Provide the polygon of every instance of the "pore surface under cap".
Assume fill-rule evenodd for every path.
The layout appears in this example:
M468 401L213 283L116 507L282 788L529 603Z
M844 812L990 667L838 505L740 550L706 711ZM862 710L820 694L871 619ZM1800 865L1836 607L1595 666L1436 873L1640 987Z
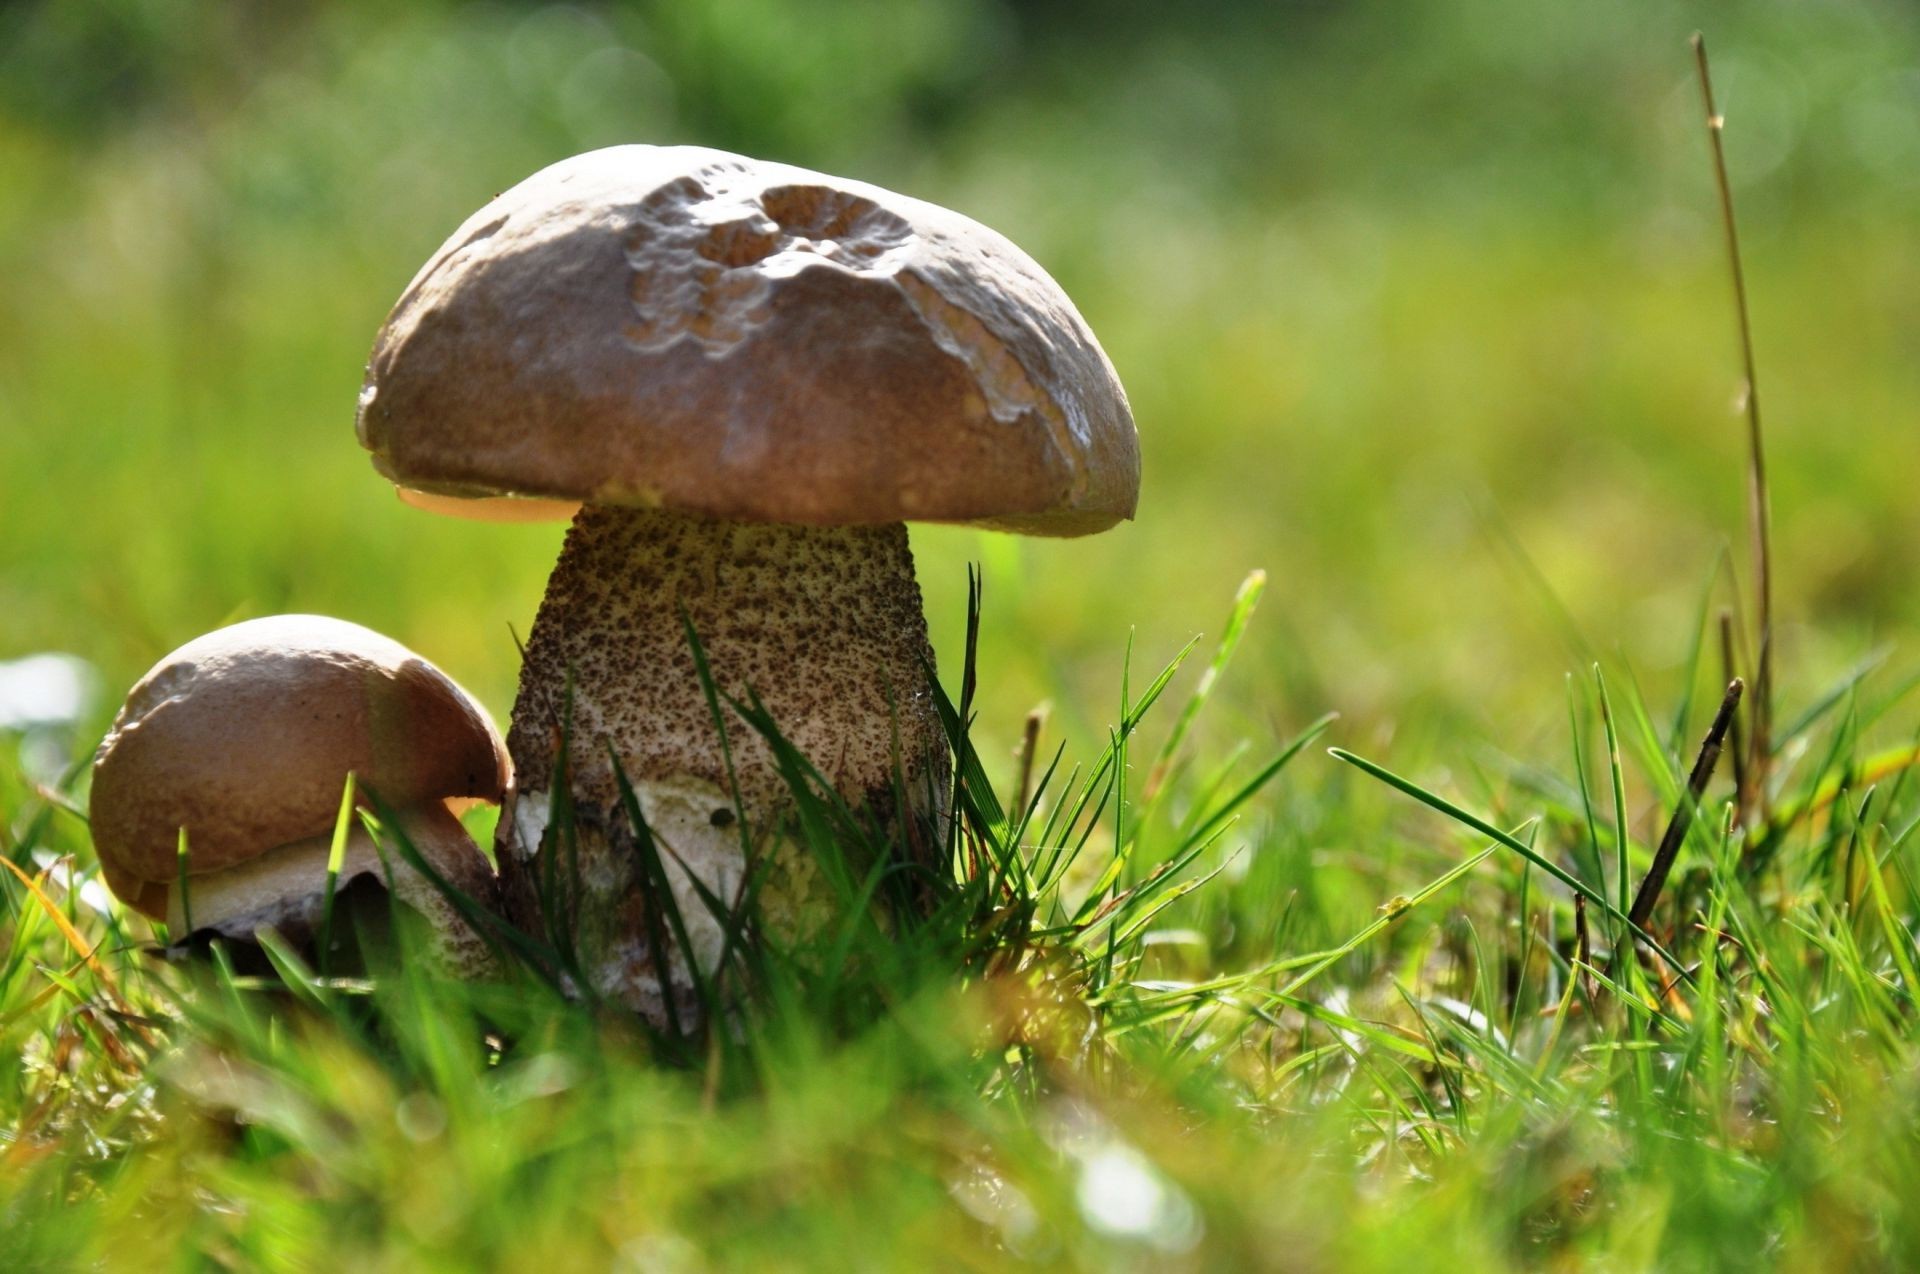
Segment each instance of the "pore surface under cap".
M319 616L289 614L239 623L195 639L166 656L133 689L96 757L90 807L94 843L114 881L169 882L176 876L178 829L188 829L192 874L214 872L333 827L349 770L394 806L460 796L498 801L507 778L504 748L486 715L457 684L406 647L359 625Z
M404 487L456 496L510 495L667 508L739 520L834 524L927 520L973 522L1053 535L1094 532L1132 515L1138 490L1138 442L1129 408L1111 364L1064 292L1036 263L1000 235L953 211L858 182L697 147L621 146L577 156L544 169L495 199L460 228L414 279L377 337L357 424L378 469Z

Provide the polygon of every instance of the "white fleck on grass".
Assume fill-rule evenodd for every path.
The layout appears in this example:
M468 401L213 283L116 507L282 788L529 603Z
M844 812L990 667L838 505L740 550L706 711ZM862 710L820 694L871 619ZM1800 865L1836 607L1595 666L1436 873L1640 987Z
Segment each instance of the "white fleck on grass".
M1112 1238L1140 1243L1169 1255L1195 1248L1205 1230L1192 1200L1145 1155L1119 1134L1101 1115L1083 1104L1067 1102L1049 1111L1043 1123L1043 1135L1060 1151L1074 1160L1078 1171L1075 1196L1080 1214L1091 1229Z
M1138 1150L1116 1139L1081 1157L1076 1195L1079 1208L1090 1226L1113 1237L1134 1240L1169 1254L1191 1250L1203 1232L1197 1212L1189 1199Z

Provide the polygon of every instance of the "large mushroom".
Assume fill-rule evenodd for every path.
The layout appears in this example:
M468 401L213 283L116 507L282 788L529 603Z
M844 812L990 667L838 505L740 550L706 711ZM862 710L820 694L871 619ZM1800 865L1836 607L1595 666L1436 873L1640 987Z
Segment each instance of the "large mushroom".
M482 901L492 900L494 873L455 815L466 803L499 801L508 780L505 750L485 711L452 680L406 647L359 625L315 615L282 615L239 623L199 637L162 658L130 691L94 761L90 806L93 838L109 888L130 906L166 924L176 942L221 936L247 950L257 929L269 925L309 956L317 956L332 836L349 773L396 813L408 840L443 879ZM489 951L441 890L394 851L383 855L355 820L335 889L377 922L388 910L388 881L398 902L425 919L435 957L453 973L483 971ZM183 892L178 845L184 828L188 850Z
M684 999L691 983L680 951L656 967L609 744L665 857L732 901L746 871L735 806L763 833L775 906L806 897L813 867L775 835L789 793L763 740L736 721L729 731L735 792L684 631L690 621L723 693L757 693L781 730L851 802L893 820L903 844L937 842L907 824L933 824L949 760L927 681L932 660L904 522L921 519L1059 536L1093 533L1133 514L1138 486L1138 437L1113 366L1062 289L1013 243L958 213L866 184L702 148L625 146L579 155L542 170L488 203L453 234L408 286L377 337L358 408L358 437L408 503L473 518L574 518L531 632L508 740L518 778L497 842L503 875L522 912L549 815L556 749L565 731L583 892L571 935L596 986L660 1021L665 993ZM717 959L725 931L682 872L673 883L697 961Z

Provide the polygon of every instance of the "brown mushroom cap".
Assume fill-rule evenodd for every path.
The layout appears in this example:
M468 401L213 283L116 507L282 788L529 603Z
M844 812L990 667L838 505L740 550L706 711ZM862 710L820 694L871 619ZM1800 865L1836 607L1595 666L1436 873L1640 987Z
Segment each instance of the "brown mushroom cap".
M463 797L498 802L508 779L508 762L499 736L486 714L457 684L405 646L359 625L315 615L284 615L239 623L195 639L166 656L132 689L95 759L90 806L93 837L109 883L126 900L147 910L164 904L164 895L144 888L176 879L178 830L187 827L192 876L216 872L333 828L349 770L396 808Z
M377 468L403 488L440 497L533 497L552 506L487 500L465 510L476 516L562 515L576 502L654 506L736 520L828 525L936 520L1064 536L1099 531L1134 513L1139 479L1138 437L1117 374L1062 288L1012 243L961 214L877 187L708 149L632 145L589 152L547 167L496 198L461 227L412 281L377 338L360 403L358 431Z

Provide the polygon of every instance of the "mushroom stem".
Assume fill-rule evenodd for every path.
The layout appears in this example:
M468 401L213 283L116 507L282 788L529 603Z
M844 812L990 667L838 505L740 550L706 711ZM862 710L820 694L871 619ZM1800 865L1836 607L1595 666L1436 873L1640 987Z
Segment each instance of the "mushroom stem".
M214 934L236 944L252 945L256 930L270 926L317 964L333 833L327 832L269 850L253 859L212 874L188 878L186 899L175 886L165 887L167 924L176 941ZM372 887L378 919L395 903L423 918L429 927L425 953L441 973L471 979L498 972L486 943L435 884L405 861L391 844L379 847L356 820L350 827L336 888L342 896L360 881ZM495 881L461 823L444 802L434 801L399 812L400 831L443 881L485 905L492 897ZM352 968L368 971L364 959Z
M667 927L647 913L639 863L609 752L617 755L668 871L694 960L709 970L721 957L726 931L689 876L731 907L748 873L739 814L746 818L747 844L769 875L759 894L761 918L790 941L816 928L831 897L817 865L781 831L792 797L766 741L722 700L732 778L685 630L695 629L718 692L742 700L757 694L781 732L850 803L891 823L898 842L927 848L948 765L942 729L926 679L932 662L905 525L816 527L720 521L672 512L589 504L574 519L531 632L507 742L518 778L499 825L498 854L511 910L520 924L538 930L541 845L563 736L578 851L553 849L574 950L596 990L663 1022L665 993L692 1011L688 952L672 951L664 979L647 936ZM899 791L907 793L910 815L897 811Z

